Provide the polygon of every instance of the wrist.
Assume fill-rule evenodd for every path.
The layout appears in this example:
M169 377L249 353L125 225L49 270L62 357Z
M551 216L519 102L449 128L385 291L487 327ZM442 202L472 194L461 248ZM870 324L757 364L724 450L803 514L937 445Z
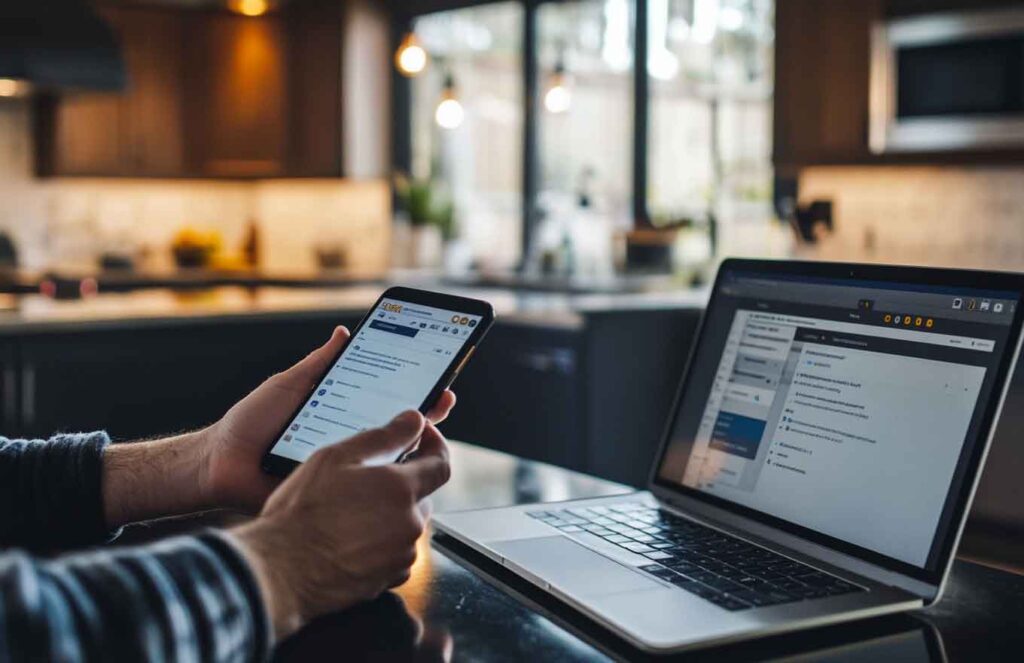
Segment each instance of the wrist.
M288 546L263 519L233 529L229 532L256 577L262 598L273 627L275 639L280 641L299 629L305 621L294 589L296 585L288 578Z
M107 525L112 528L139 521L200 511L208 508L212 503L207 495L203 473L204 458L203 441L196 432L152 441L112 444L105 449L103 460L103 487L104 507Z

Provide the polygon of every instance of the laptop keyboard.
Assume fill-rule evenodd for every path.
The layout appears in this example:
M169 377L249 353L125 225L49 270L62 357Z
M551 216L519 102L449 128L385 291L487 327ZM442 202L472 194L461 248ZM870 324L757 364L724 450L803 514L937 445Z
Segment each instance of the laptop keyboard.
M865 591L864 589L816 569L719 531L641 503L628 502L614 505L547 511L531 511L527 515L569 534L587 532L650 560L641 570L728 610L735 611Z

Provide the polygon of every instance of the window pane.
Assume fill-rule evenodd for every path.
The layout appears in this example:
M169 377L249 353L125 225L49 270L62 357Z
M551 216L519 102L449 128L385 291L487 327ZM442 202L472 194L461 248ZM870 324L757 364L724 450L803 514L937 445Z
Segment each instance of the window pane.
M774 0L649 0L649 48L648 52L651 95L648 171L649 212L657 225L684 220L704 221L712 211L722 224L723 238L732 235L728 224L770 221L771 151L771 117L773 78Z
M452 195L458 235L469 242L477 262L494 267L511 267L518 262L520 255L521 223L522 119L522 56L523 8L519 2L505 2L420 16L415 22L414 31L431 58L425 71L411 81L413 176L418 179L433 178ZM461 122L450 114L440 119L436 114L448 74L454 84L455 97L463 109ZM439 125L439 121L459 125L447 129Z
M540 193L539 208L547 220L569 217L583 205L614 228L631 224L633 103L634 3L630 0L584 0L576 2L542 4L538 11L538 51L541 103L538 126L540 153Z

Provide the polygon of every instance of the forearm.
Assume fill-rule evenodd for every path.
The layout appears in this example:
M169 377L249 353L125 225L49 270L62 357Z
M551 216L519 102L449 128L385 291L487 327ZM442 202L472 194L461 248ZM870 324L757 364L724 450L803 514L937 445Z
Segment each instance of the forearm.
M97 551L43 562L19 551L0 556L0 660L195 660L232 661L260 660L266 656L270 641L268 621L255 579L241 556L222 534L209 532L196 537L183 537L147 547Z
M216 506L206 488L205 452L206 448L203 430L168 438L141 442L112 444L106 448L103 458L103 501L105 518L109 527L114 528L130 523L205 510Z

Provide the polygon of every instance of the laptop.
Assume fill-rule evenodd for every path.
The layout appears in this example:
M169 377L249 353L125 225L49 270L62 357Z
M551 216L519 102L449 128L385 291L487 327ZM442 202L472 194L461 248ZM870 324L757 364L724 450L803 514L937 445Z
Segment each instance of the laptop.
M578 610L641 649L653 652L679 651L919 608L940 598L1020 348L1024 275L901 267L729 259L720 267L645 491L612 497L446 513L434 516L434 529L467 545Z

